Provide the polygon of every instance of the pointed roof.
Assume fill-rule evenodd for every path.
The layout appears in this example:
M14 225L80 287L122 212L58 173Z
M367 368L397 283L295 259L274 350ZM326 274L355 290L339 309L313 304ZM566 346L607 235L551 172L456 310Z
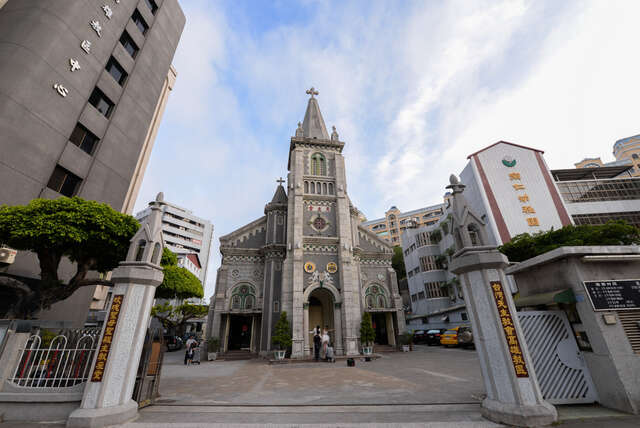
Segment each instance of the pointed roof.
M317 100L314 96L318 93L312 89L306 93L311 94L302 125L303 137L329 140L329 136L321 113L319 107Z
M285 191L284 187L282 185L278 185L278 186L271 202L271 204L287 204L288 202L288 198Z

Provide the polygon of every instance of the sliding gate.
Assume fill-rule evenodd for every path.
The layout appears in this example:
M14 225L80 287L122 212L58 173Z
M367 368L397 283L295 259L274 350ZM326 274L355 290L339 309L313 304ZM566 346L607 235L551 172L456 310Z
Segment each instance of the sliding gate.
M543 397L552 404L565 404L592 403L598 400L597 393L582 354L578 349L574 335L565 313L561 311L525 311L517 313L523 330L528 349L530 353Z

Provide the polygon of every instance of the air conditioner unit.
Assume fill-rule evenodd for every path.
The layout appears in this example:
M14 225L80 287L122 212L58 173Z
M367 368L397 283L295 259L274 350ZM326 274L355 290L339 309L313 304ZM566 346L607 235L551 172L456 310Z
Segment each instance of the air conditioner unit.
M17 250L12 249L7 247L0 247L0 263L9 264L10 264L14 263L16 254L17 254Z

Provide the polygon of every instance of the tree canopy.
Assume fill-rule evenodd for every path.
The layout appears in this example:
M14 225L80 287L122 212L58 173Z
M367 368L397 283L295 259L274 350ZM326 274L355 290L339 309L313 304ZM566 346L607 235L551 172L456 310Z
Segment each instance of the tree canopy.
M541 232L533 235L526 233L515 236L511 241L501 246L499 250L513 262L520 262L563 246L588 246L611 245L623 245L640 244L640 230L624 221L611 221L603 225L583 225L577 226L569 225L557 230L552 229L546 232Z
M406 270L404 260L403 251L400 246L394 246L393 250L394 254L392 258L392 266L396 273L398 281L403 280L406 276Z
M287 350L292 344L292 335L286 311L282 311L280 314L280 317L274 328L274 333L272 337L272 343L280 350Z
M155 297L169 299L183 299L195 297L202 298L204 295L203 285L199 279L185 268L177 266L177 259L176 255L166 248L164 248L161 260L161 264L163 268L164 276L163 282L156 290Z
M31 317L34 313L71 296L80 286L97 284L101 280L86 280L87 273L92 270L104 273L113 269L125 258L130 244L130 240L139 227L139 223L132 216L120 213L106 204L82 199L78 197L62 197L54 200L35 199L26 205L10 206L4 205L0 206L0 244L22 251L31 251L38 256L40 271L40 280L35 280L6 275L0 278L0 286L3 296L13 296L14 305L2 307L5 316ZM76 271L72 278L66 283L59 279L58 271L62 258L66 257L76 264Z
M151 315L157 318L167 330L174 331L180 335L183 333L184 325L191 319L205 317L208 313L208 305L196 305L188 303L183 303L176 306L171 305L168 301L162 304L154 306L151 311Z

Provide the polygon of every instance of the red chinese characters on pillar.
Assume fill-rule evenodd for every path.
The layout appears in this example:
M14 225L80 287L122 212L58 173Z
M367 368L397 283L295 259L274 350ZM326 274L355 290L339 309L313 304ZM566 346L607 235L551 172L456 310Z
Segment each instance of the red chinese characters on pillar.
M496 302L498 312L507 343L514 369L517 377L529 377L528 371L522 353L518 337L513 323L513 319L508 306L506 302L503 288L501 282L494 280L491 284L492 293Z
M91 382L100 382L102 381L111 345L117 324L120 311L124 296L125 295L115 295L113 298L101 343L98 349L98 353L95 366L91 378Z

